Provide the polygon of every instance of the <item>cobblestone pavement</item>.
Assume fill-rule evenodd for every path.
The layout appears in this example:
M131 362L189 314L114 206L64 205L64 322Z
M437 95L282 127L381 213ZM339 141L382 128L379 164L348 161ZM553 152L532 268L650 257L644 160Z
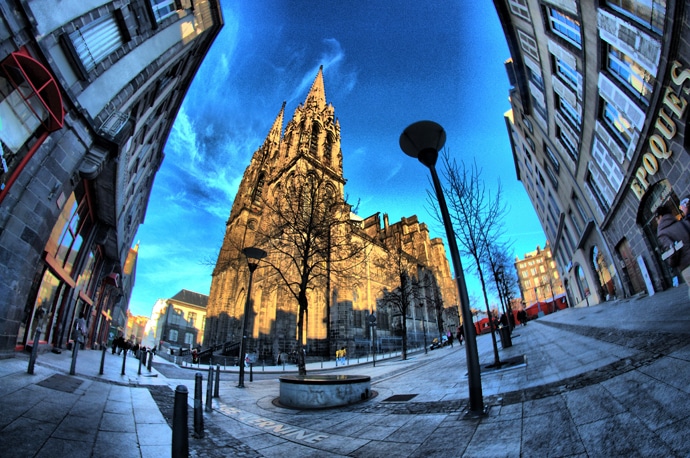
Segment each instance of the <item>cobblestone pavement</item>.
M289 410L276 405L277 382L260 382L241 392L227 383L214 405L214 418L225 433L237 437L265 456L389 456L391 452L401 456L637 456L688 456L686 431L690 428L690 414L684 406L690 405L690 326L682 307L690 311L686 290L679 289L651 297L638 297L544 317L514 331L513 347L500 350L502 362L524 356L525 363L506 369L488 369L494 364L490 336L478 336L486 417L467 417L468 407L464 347L412 355L409 362L388 361L372 366L340 369L340 373L363 373L371 375L375 399L343 408L322 410ZM402 395L407 401L389 402L390 397ZM310 443L294 435L315 439ZM655 309L654 317L650 317L650 307Z
M308 410L287 409L278 402L280 368L261 368L261 376L237 389L237 368L226 368L220 373L219 397L212 399L213 411L204 411L204 437L194 437L194 399L188 399L189 452L192 457L388 457L392 454L401 457L510 457L557 456L570 457L689 456L690 423L690 306L685 285L659 294L618 300L587 308L567 310L541 318L513 331L513 345L499 350L502 368L496 368L490 335L477 337L485 415L467 415L468 397L465 347L457 345L428 352L412 352L406 361L393 357L335 368L332 362L309 365L309 373L370 375L373 398L346 407ZM4 400L0 416L0 450L12 450L10 456L80 456L157 457L171 454L174 389L183 384L193 397L196 371L206 376L209 367L185 368L161 360L154 363L152 372L140 371L136 359L86 350L79 353L77 375L69 376L70 354L39 354L35 374L26 374L26 355L0 362L0 395ZM105 362L105 374L98 374L99 362Z

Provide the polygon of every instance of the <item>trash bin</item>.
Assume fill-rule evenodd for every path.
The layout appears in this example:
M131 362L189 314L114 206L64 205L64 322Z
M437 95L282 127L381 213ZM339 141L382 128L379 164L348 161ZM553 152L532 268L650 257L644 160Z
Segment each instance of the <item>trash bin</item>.
M507 326L503 326L498 329L501 341L502 348L504 349L512 346L512 341L510 333L510 328Z

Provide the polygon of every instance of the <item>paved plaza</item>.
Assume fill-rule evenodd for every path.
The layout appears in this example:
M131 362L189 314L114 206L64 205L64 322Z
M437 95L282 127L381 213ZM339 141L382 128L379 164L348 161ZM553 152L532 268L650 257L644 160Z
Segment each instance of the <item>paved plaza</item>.
M333 361L309 363L309 373L370 375L373 398L341 409L293 410L280 406L278 375L295 372L295 366L254 368L254 382L245 374L245 388L237 388L237 367L221 370L218 398L212 398L213 410L204 412L204 438L193 438L194 373L202 372L205 403L208 367L182 368L157 357L150 372L135 359L86 349L79 352L74 376L69 375L71 352L39 354L33 375L27 374L28 354L0 361L0 393L4 402L0 416L0 445L3 456L30 457L151 457L170 456L172 447L172 412L174 388L188 386L189 456L304 457L521 457L690 456L690 302L686 285L660 293L618 300L586 308L568 309L515 328L511 347L498 350L502 361L511 363L500 369L493 368L494 356L490 334L477 337L486 416L467 415L468 402L467 367L464 347L457 344L428 352L412 352L405 362L399 356L383 355L376 361L351 359L349 366L336 368ZM103 355L103 375L98 374Z

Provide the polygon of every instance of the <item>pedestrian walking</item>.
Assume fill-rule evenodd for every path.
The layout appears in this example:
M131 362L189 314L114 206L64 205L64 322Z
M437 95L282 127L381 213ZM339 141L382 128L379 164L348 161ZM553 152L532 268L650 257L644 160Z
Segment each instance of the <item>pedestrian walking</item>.
M663 204L655 210L655 215L657 226L657 238L661 247L664 251L662 257L670 267L678 268L686 284L690 286L690 224L683 220L679 221L673 214L668 204Z
M79 344L83 344L85 341L85 337L87 333L87 326L83 311L81 312L78 319L76 320L74 325L75 329L75 333L74 337L75 345Z
M524 308L520 308L522 309L518 312L518 321L524 326L526 326L528 320L527 318L527 314Z
M682 213L683 222L684 221L688 222L690 225L690 196L687 196L682 199L681 199L680 203L679 208Z

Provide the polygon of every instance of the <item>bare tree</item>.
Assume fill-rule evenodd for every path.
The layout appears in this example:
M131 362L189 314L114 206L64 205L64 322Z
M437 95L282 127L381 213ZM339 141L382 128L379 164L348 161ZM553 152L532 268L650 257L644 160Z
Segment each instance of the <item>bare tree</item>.
M321 172L311 171L306 173L294 173L286 180L283 189L276 189L275 199L267 199L264 215L269 215L256 230L258 243L268 252L265 264L275 272L278 281L298 303L298 334L297 338L299 375L307 374L303 347L306 337L306 322L308 315L310 293L317 288L324 288L331 275L343 277L364 258L366 250L366 239L355 235L356 229L352 226L346 227L350 214L350 206L339 197L330 179Z
M468 267L476 273L480 281L486 309L490 324L494 354L494 366L501 366L495 333L495 324L491 314L487 292L487 276L484 269L483 260L489 256L489 247L502 236L502 228L501 219L505 210L501 200L501 191L500 182L493 196L486 188L481 178L481 172L474 162L470 168L452 158L445 151L442 155L443 175L446 185L444 190L447 197L449 211L453 224L453 229L461 247L462 254L471 257L474 263ZM429 192L429 202L433 202L434 196ZM429 205L434 210L438 205ZM441 221L440 217L437 212L437 220Z
M417 290L413 285L412 270L416 264L416 260L404 252L401 238L398 236L392 238L386 251L384 256L373 261L385 272L390 272L391 277L396 277L390 279L391 283L398 281L399 286L391 291L384 289L382 298L380 302L381 306L388 309L393 310L394 315L400 315L402 340L402 359L406 361L408 340L407 331L407 316L412 307Z
M511 303L517 283L517 275L509 254L510 248L510 243L502 243L498 242L489 246L488 255L484 261L486 268L490 273L493 281L493 286L492 290L497 293L504 312L508 318L508 324L512 327L512 310Z

